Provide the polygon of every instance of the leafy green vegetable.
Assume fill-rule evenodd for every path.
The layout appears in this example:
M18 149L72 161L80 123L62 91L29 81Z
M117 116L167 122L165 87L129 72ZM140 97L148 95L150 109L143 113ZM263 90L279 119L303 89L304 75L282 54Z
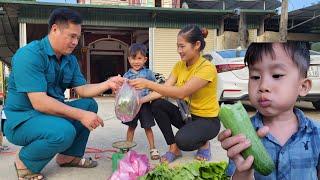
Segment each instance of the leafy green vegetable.
M134 113L129 111L127 110L130 109L133 103L134 102L130 102L130 99L126 98L119 98L118 106L118 110L120 113L132 115Z
M193 161L195 162L188 163L181 166L178 166L173 168L169 168L167 164L162 164L158 165L155 169L144 176L140 177L140 180L182 180L180 179L187 180L227 180L228 178L225 174L225 170L227 166L227 162L209 162Z
M168 165L163 163L163 164L158 165L154 170L150 172L146 175L144 176L139 178L139 180L150 180L154 179L161 180L168 180L172 178L174 174L173 174L172 170L169 169Z

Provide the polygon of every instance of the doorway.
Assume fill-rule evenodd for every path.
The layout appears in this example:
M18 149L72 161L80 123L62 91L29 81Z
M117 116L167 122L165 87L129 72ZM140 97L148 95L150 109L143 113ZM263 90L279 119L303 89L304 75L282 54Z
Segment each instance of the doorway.
M90 70L91 83L98 83L102 82L106 80L110 77L115 76L119 74L122 75L125 73L124 64L124 55L122 54L116 55L98 54L92 53L90 56L91 63ZM112 92L113 91L109 90L103 93L104 94L111 94Z

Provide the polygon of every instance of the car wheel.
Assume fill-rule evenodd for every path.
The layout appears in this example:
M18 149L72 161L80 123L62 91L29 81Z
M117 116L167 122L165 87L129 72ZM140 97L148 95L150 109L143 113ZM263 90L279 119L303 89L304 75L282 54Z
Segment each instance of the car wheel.
M312 102L313 106L318 110L320 110L320 100Z

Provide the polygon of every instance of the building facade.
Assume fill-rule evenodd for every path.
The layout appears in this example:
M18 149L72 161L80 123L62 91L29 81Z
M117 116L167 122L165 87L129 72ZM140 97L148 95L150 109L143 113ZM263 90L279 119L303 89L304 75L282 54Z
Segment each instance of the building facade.
M11 44L17 45L12 48L11 56L17 48L23 46L32 40L39 39L47 34L47 22L50 12L55 8L64 6L77 10L83 17L82 33L80 42L74 53L78 58L81 69L89 83L94 83L101 82L111 76L124 74L129 69L128 60L128 48L131 44L136 42L145 44L148 48L148 61L147 66L155 72L164 74L167 78L174 64L180 59L176 49L176 40L179 29L188 24L195 24L208 29L209 33L206 39L206 47L203 53L208 53L214 50L236 48L240 45L240 37L244 37L246 43L255 41L259 41L259 31L261 28L261 18L274 13L276 11L262 9L254 10L242 9L240 14L234 10L228 9L186 9L180 8L182 3L178 0L164 0L160 1L140 0L79 0L75 3L68 4L64 3L59 3L24 1L14 1L0 0L0 7L2 7L3 19L7 19L11 24L11 31L13 38ZM246 24L239 24L241 18L244 18ZM244 33L240 33L240 29L236 26L244 27ZM18 32L14 30L18 28Z

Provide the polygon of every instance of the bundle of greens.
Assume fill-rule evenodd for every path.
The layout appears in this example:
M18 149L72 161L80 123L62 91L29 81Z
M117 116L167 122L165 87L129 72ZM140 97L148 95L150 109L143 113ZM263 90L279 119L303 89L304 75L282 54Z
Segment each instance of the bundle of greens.
M167 164L162 164L158 165L155 169L144 176L140 177L139 180L182 180L180 179L187 180L227 180L228 178L225 174L225 170L227 166L227 162L207 162L195 161L190 163L189 163L179 166L177 166L173 168L169 168Z
M132 99L131 101L128 97L122 97L124 98L119 98L118 102L118 106L117 107L119 112L121 113L125 113L129 115L133 115L135 113L132 111L128 111L128 109L130 109L133 105Z

